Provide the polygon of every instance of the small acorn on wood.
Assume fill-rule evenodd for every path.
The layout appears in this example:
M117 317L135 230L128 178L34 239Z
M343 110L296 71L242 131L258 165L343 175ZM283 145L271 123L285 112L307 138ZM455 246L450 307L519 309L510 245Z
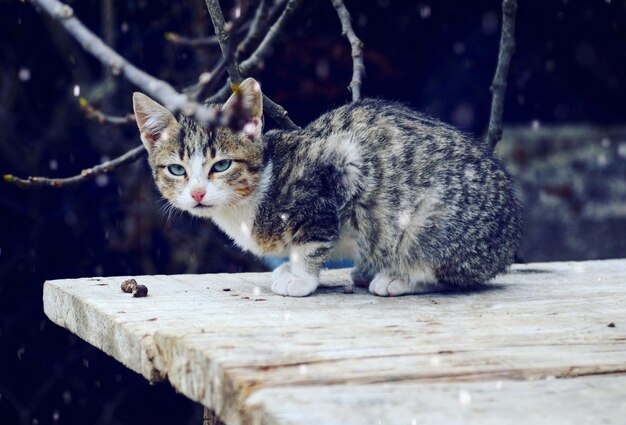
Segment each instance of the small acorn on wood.
M133 293L138 284L135 279L129 279L124 281L121 285L121 290L126 293Z
M133 297L146 297L148 294L148 288L144 285L136 285L132 293L133 293Z
M146 297L148 294L148 289L145 285L141 285L137 283L135 279L128 279L121 284L121 290L126 293L132 293L133 297Z

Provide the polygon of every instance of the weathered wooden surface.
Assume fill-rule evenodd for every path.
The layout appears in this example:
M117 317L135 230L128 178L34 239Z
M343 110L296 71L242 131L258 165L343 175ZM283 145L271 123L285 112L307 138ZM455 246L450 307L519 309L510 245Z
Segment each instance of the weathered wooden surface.
M48 281L44 287L44 310L50 318L151 380L168 379L179 392L215 410L226 424L492 424L500 423L549 424L623 424L626 417L626 259L577 263L541 263L518 266L482 291L470 293L436 294L395 298L377 298L358 288L353 294L343 293L343 285L349 284L347 271L327 271L323 281L332 286L309 298L284 298L270 293L270 274L163 276L135 277L150 290L148 298L133 298L119 289L124 277Z

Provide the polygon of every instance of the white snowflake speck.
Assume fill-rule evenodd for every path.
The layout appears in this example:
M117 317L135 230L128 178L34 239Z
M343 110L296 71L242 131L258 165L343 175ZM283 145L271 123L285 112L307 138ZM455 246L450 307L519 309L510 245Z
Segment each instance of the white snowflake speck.
M531 128L534 130L538 130L540 128L540 124L541 125L539 120L533 120L531 123Z
M462 407L469 407L471 404L471 397L470 393L466 390L460 390L459 393L459 403L460 403Z
M399 213L398 218L398 223L401 228L404 228L409 225L411 217L410 211L406 210Z
M25 82L29 81L31 77L31 73L30 69L25 67L21 67L18 72L18 78L21 82Z
M245 236L250 237L250 229L246 222L241 222L240 227L240 228L242 232Z
M97 176L95 180L97 186L102 187L107 186L109 182L109 176L106 174L101 174Z

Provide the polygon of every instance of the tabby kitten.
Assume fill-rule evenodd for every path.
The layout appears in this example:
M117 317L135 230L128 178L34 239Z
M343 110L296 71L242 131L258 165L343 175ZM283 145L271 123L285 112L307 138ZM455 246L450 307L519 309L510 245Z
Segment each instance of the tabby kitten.
M143 94L135 93L133 97L134 111L156 184L163 196L175 207L197 216L210 218L243 249L259 255L289 256L290 261L277 268L272 274L272 291L287 296L308 296L318 288L320 269L328 258L348 257L356 261L351 278L378 296L394 296L473 286L487 281L511 265L520 237L520 208L508 173L491 152L455 129L420 114L398 103L372 99L366 99L340 107L323 115L300 131L272 130L263 134L262 96L259 83L247 78L238 89L241 101L252 111L252 117L242 132L236 133L222 127L208 133L195 122L183 116L177 120L169 111ZM222 106L225 112L231 111L236 100L234 95Z

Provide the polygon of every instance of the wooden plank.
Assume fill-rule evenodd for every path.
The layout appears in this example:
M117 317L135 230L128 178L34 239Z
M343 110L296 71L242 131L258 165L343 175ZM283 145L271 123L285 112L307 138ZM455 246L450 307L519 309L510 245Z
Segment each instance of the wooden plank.
M506 382L508 390L495 397L505 405L515 403L515 387L528 410L535 403L560 403L557 386L585 395L586 381L603 400L626 402L626 388L610 398L602 388L623 387L626 370L626 259L577 263L543 263L518 266L479 292L440 294L394 298L377 298L360 289L349 295L342 290L349 283L347 270L325 272L323 281L329 287L310 299L284 298L270 293L270 274L242 274L135 277L150 288L149 297L134 299L118 289L125 277L48 281L44 287L44 308L48 317L151 380L168 379L179 392L215 410L226 423L304 423L335 398L337 403L323 409L335 412L319 423L349 423L332 420L333 415L355 418L356 423L372 423L369 410L357 408L386 390L409 412L417 397L426 405L460 391L458 385L476 385L477 395L497 381ZM463 414L479 419L478 412L462 410ZM281 408L302 414L302 422ZM446 416L453 424L459 409ZM600 383L610 375L618 375L620 379ZM488 416L491 408L483 407L481 411ZM382 423L392 423L388 414ZM419 416L419 423L431 423ZM431 412L435 420L440 413Z
M250 397L248 409L254 413L249 423L258 424L276 423L310 425L326 424L359 425L369 424L400 425L503 425L555 424L562 425L587 424L623 425L626 417L626 377L603 376L543 381L504 381L468 383L427 384L406 383L351 386L331 386L280 388L262 390Z

